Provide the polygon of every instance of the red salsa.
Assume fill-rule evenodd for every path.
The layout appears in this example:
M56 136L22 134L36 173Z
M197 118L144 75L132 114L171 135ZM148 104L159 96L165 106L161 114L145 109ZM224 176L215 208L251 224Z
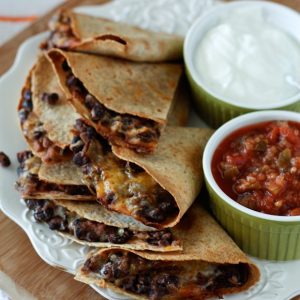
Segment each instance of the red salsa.
M215 151L212 161L212 173L218 185L228 196L244 206L257 211L273 215L290 216L300 215L300 123L285 121L272 121L257 124L242 128L232 133L226 138L221 143Z

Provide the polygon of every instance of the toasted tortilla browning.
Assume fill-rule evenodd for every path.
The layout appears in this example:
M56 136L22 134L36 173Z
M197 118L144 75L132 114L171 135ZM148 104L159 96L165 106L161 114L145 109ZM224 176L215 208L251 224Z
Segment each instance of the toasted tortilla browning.
M119 57L135 61L152 62L156 62L182 59L183 38L182 37L160 32L153 32L141 29L124 23L120 23L105 19L76 13L69 11L61 11L49 22L50 35L46 41L41 46L42 49L47 50L54 48L111 56Z

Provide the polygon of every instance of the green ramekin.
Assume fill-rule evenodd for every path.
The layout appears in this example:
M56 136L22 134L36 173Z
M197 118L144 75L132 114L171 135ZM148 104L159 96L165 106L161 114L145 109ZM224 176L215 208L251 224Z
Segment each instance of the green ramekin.
M300 113L284 111L261 111L247 114L238 117L228 122L221 127L212 135L205 148L203 158L203 167L206 185L210 196L210 205L215 216L220 223L240 247L247 253L258 258L278 261L300 259L300 216L275 216L262 213L246 208L230 198L220 189L213 177L211 170L211 161L216 149L223 139L231 133L243 127L258 123L275 120L286 120L300 122Z
M239 115L253 111L271 109L296 111L300 111L300 92L292 97L283 100L278 104L268 104L262 103L259 105L249 105L247 106L237 102L236 99L229 99L215 93L206 86L196 70L194 61L195 51L205 33L219 22L220 17L238 7L248 8L253 7L261 7L268 16L268 20L288 31L294 38L300 42L297 28L300 28L300 15L295 11L283 5L265 1L238 1L223 5L219 5L213 8L197 20L189 30L184 42L184 58L186 71L192 92L195 105L200 116L211 126L216 128L223 124L227 121Z

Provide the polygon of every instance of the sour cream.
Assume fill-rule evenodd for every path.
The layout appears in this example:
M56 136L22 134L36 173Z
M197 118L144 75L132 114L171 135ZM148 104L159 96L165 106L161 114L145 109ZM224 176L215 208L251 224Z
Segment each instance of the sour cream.
M236 10L222 17L219 22L204 35L196 49L194 60L195 66L204 85L215 94L226 100L230 99L234 102L242 105L257 106L265 104L278 104L283 100L293 96L300 92L299 86L293 83L300 83L300 43L289 34L278 27L270 23L262 8L237 8Z

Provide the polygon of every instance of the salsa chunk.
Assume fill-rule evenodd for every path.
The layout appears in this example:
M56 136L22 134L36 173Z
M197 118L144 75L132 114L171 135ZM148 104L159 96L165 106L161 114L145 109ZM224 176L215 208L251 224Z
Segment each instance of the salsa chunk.
M234 132L224 139L215 151L212 162L212 173L218 185L227 195L240 204L251 209L268 214L284 216L293 216L300 215L300 123L288 121L272 121L257 124L242 128Z

